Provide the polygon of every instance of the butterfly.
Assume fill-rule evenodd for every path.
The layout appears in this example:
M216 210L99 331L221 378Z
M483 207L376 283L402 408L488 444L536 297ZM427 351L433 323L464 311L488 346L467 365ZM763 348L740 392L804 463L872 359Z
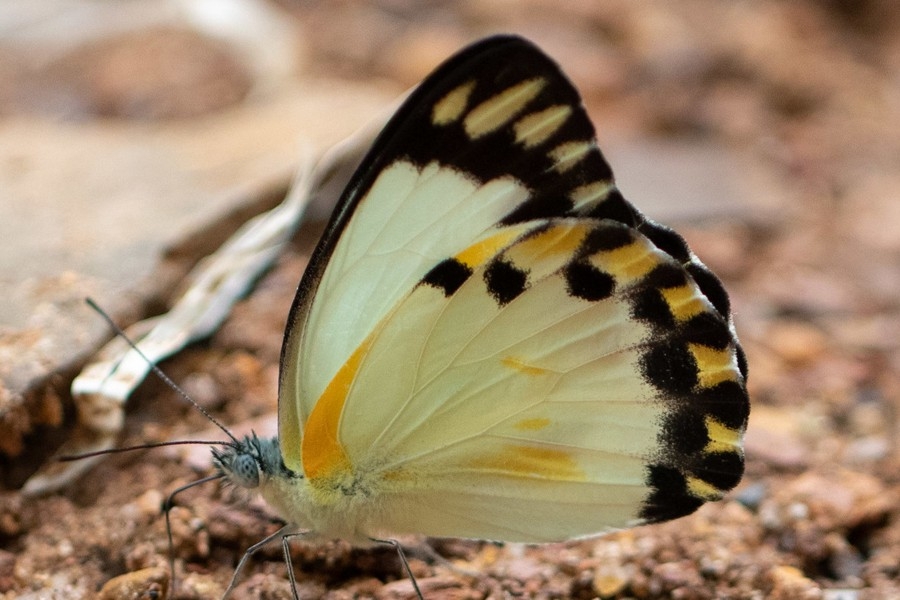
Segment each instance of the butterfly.
M594 130L575 88L549 56L523 38L498 35L465 48L434 71L397 110L349 182L302 277L288 317L280 364L277 438L248 437L212 452L220 474L238 486L256 489L285 520L324 538L342 538L358 544L402 534L540 543L557 542L680 517L734 489L744 472L742 441L749 415L745 356L736 337L726 290L677 233L646 218L622 196L596 143Z

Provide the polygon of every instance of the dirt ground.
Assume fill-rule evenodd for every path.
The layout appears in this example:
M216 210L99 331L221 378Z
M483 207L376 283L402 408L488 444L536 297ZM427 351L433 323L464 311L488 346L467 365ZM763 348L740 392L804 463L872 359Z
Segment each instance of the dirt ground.
M733 494L688 518L570 544L529 547L451 540L407 540L412 568L427 598L609 598L900 599L900 90L900 8L891 0L816 0L736 2L697 0L574 2L287 2L283 2L307 48L302 76L324 74L362 80L392 79L411 86L441 59L470 40L495 31L514 31L534 39L562 64L583 93L602 140L604 130L690 141L703 140L734 151L765 172L748 207L737 207L731 215L677 226L703 261L722 277L733 299L736 325L749 358L752 412L747 439L747 474ZM0 495L0 598L91 598L107 583L103 598L219 598L243 550L279 527L262 505L211 483L179 494L171 514L177 586L168 596L168 542L159 504L171 491L210 472L206 450L147 450L111 457L63 493L27 500L12 490ZM296 243L214 337L163 364L167 373L235 432L272 428L281 329L316 229L303 228ZM190 118L181 107L223 110L216 102L239 102L247 85L227 62L198 57L193 87L165 88L164 78L146 82L148 99L137 116L117 100L127 86L94 76L108 49L93 47L55 67L82 84L82 118ZM412 590L390 548L358 549L337 542L292 547L301 598L411 598ZM122 445L169 439L220 437L203 417L156 381L149 381L130 402ZM232 598L290 598L281 549L274 543L249 564ZM118 39L118 74L140 80L136 73L162 73L166 52L140 52L143 43L166 46L171 34L159 33ZM0 115L27 109L0 93Z

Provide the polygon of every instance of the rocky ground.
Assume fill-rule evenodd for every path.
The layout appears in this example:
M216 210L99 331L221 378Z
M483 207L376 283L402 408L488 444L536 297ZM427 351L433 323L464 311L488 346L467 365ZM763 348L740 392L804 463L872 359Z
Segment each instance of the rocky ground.
M731 496L685 519L576 543L535 547L446 540L409 540L412 567L427 598L666 598L887 599L900 597L900 134L900 11L891 0L718 2L714 0L525 2L283 2L276 4L297 43L290 72L277 75L301 83L327 77L390 91L414 84L439 61L467 42L492 32L515 31L535 40L561 63L584 95L601 140L614 140L633 185L621 181L626 197L643 207L637 188L653 184L654 171L684 160L703 180L692 182L697 204L690 214L658 208L660 219L669 214L699 256L722 277L732 297L737 328L749 357L752 411L747 440L747 476ZM0 495L0 598L91 598L106 584L104 598L162 598L169 587L167 537L158 506L169 492L210 472L205 448L196 451L154 450L110 457L65 491L28 500L12 489ZM189 128L192 118L252 107L251 78L230 49L182 26L154 25L82 44L37 66L10 44L0 65L0 120L40 119L49 124L80 120L114 124L137 120ZM317 228L303 228L296 242L218 333L163 365L168 374L236 432L272 428L280 331ZM178 584L170 599L219 598L242 551L278 527L262 505L210 484L179 494L171 518ZM359 550L338 542L292 548L302 598L410 598L411 588L390 548ZM158 382L149 381L129 403L122 445L217 435L203 417ZM252 561L232 598L290 598L280 549L276 543ZM20 463L42 443L32 438L3 464ZM63 407L71 374L52 380ZM731 170L711 169L725 155ZM615 169L618 154L606 152Z

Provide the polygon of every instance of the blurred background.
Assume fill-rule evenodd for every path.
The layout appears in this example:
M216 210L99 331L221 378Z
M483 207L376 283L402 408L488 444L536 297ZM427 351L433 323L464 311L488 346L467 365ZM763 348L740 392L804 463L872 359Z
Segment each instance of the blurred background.
M305 148L318 154L379 115L402 93L463 45L495 32L524 34L556 59L580 90L624 195L650 216L678 228L703 261L723 279L732 297L736 326L749 357L752 413L747 439L747 478L730 498L681 521L571 545L527 549L466 542L429 542L433 548L479 576L465 576L418 556L412 561L429 598L900 598L900 230L900 6L892 0L673 0L296 1L286 0L0 0L0 479L0 598L91 598L106 581L130 572L139 591L165 588L166 536L158 514L159 500L176 487L208 472L207 454L154 451L108 459L73 487L40 499L25 500L16 491L66 437L77 418L67 386L109 332L81 303L90 294L125 324L166 308L187 268L218 245L245 219L279 201ZM314 217L327 215L327 198L289 250L218 334L165 364L168 373L225 423L261 429L272 425L280 338L291 297L317 233ZM211 489L190 491L172 514L181 580L175 598L219 598L243 549L274 530L261 505L233 507L228 493ZM334 543L294 549L303 597L410 597L390 551L356 551ZM123 444L215 434L198 414L159 384L150 380L128 405ZM252 565L234 597L289 598L277 546Z

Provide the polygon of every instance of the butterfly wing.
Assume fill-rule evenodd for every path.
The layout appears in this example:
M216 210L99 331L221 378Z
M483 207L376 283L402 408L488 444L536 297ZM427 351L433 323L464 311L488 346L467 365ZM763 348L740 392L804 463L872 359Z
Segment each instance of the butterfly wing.
M612 173L594 143L592 125L580 105L579 95L551 60L531 44L517 37L495 37L469 47L442 65L412 93L380 135L348 185L300 283L289 317L282 351L279 402L279 431L285 462L301 472L300 432L327 384L376 324L436 263L486 237L490 238L499 226L587 210L602 201L604 211L621 220L635 223L636 213L611 186Z
M433 283L428 276L376 328L335 388L324 394L309 420L304 448L308 475L315 486L355 488L380 501L371 532L418 532L436 536L473 537L535 542L559 540L686 514L737 484L742 470L741 438L747 407L736 343L728 325L679 263L634 229L609 220L561 218L544 220L480 265L454 290Z
M426 80L386 129L350 186L303 280L292 312L284 350L279 408L282 455L321 495L360 494L374 499L366 530L533 541L559 540L644 521L662 520L686 514L737 484L744 467L740 443L748 412L743 357L731 329L727 297L717 279L696 260L678 235L645 219L617 192L576 93L555 64L529 43L516 38L494 38L462 52Z

